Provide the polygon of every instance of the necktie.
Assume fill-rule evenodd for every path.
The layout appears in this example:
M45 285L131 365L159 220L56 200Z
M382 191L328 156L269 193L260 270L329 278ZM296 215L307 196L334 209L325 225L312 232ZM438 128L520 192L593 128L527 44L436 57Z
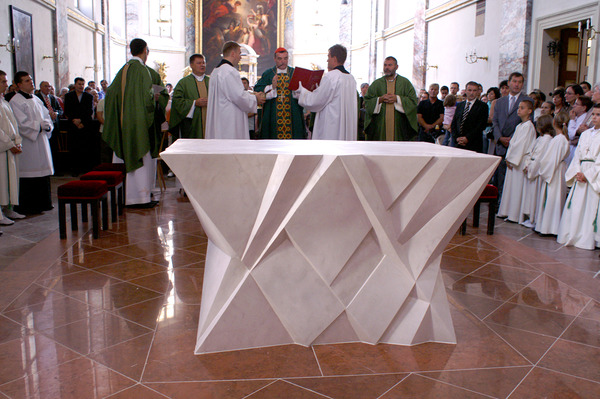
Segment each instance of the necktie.
M466 102L464 112L463 111L460 127L460 133L462 136L463 132L463 129L466 118L470 109L470 102Z
M52 107L48 96L42 96L44 99L44 101L50 113L54 112L53 108Z
M516 97L514 96L510 96L509 107L509 112L512 111L513 108L515 103Z

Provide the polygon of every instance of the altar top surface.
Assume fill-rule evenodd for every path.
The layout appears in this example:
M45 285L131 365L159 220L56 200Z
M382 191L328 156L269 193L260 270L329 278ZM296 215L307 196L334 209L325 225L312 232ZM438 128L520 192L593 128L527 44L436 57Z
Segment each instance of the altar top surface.
M353 155L384 156L424 156L464 158L497 158L486 154L481 154L471 151L421 142L389 142L355 141L315 140L234 140L178 139L162 153L162 155L179 154L202 154L279 155L283 154L296 155L336 155L340 156Z

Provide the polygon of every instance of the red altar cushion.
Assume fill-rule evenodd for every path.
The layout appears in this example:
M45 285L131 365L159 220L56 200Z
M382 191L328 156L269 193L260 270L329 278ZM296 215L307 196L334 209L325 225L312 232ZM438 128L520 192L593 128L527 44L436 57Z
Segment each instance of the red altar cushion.
M58 187L57 192L58 198L91 198L91 199L100 197L108 191L106 182L98 180L84 181L72 181L64 184Z
M480 196L480 199L494 199L498 197L498 189L494 185L488 184Z
M122 182L124 174L119 171L92 171L80 176L80 180L88 181L91 180L102 180L106 182L110 186L114 186Z
M96 166L91 170L96 171L120 171L124 173L126 173L125 164L123 163L103 163Z

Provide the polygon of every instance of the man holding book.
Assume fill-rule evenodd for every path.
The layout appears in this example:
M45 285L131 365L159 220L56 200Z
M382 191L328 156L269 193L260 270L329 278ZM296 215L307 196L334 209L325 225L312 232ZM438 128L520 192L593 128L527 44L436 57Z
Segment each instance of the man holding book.
M282 47L276 50L274 55L275 65L274 67L264 72L261 78L255 85L254 90L257 92L264 92L267 100L263 107L263 111L259 111L260 121L260 139L302 139L306 138L306 131L303 119L303 110L289 88L289 84L295 69L288 66L289 55L287 50Z
M358 105L357 100L358 96L355 79L343 66L347 56L347 49L341 45L337 44L329 48L327 61L329 72L323 76L319 87L311 92L301 85L296 92L299 96L299 104L309 111L316 113L312 139L337 140L357 140Z

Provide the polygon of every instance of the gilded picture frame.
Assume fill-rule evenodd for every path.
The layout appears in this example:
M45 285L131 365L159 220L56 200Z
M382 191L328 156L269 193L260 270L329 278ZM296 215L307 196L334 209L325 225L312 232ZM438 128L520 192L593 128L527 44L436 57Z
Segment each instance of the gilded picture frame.
M252 47L258 56L258 75L273 65L272 55L276 48L283 46L284 41L285 15L290 13L285 11L291 7L291 0L196 0L195 26L196 34L196 51L205 55L207 63L207 73L211 72L221 59L221 48L224 42L231 40Z

